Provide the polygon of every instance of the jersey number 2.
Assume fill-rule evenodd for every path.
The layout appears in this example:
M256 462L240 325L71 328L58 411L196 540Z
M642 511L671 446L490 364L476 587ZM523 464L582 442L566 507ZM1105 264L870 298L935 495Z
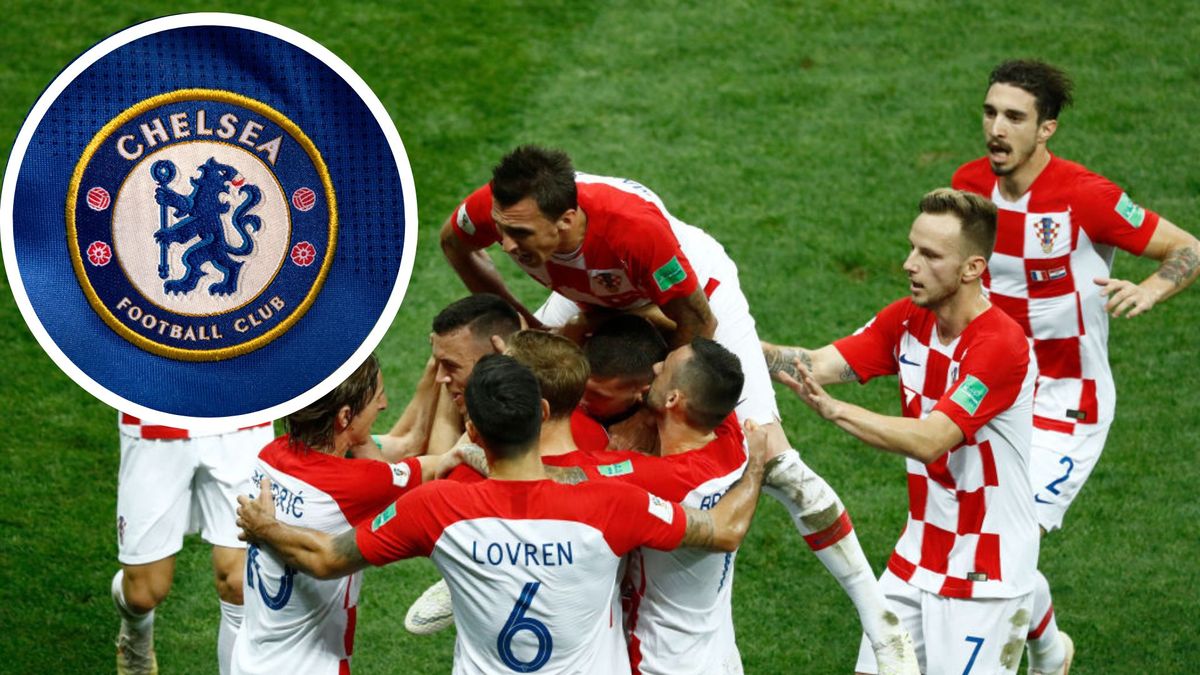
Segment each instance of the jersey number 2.
M534 672L543 667L551 656L553 645L552 637L546 625L540 621L525 615L533 599L540 587L540 582L529 582L524 585L520 595L498 637L497 646L500 657L504 664L516 672ZM537 652L530 661L520 661L512 651L512 643L517 633L525 629L533 633L537 640L538 646Z

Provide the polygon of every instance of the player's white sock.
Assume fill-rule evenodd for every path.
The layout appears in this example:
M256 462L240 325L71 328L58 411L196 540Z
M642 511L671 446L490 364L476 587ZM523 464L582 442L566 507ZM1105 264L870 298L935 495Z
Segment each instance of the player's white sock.
M244 610L242 605L230 603L221 599L220 604L220 619L217 646L219 668L221 675L228 675L231 671L231 663L235 640L243 620Z
M1036 574L1034 594L1033 611L1027 642L1031 669L1052 672L1060 667L1066 656L1063 640L1060 638L1054 613L1048 582L1039 570Z
M873 645L881 644L904 632L896 614L890 610L858 540L844 506L832 488L803 462L795 450L789 450L772 468L764 481L764 489L783 504L790 514L795 526L818 558L841 585L858 611L864 632Z
M143 637L152 631L154 618L154 610L141 614L133 612L126 603L123 590L123 578L124 574L123 569L117 571L112 580L111 590L114 603L122 619L124 626L124 631L135 637Z

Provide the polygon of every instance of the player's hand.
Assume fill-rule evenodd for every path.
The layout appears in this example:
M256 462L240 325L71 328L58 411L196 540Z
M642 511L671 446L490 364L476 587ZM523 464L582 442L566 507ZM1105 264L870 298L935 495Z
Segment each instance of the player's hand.
M779 381L789 387L802 401L825 419L830 420L836 416L840 402L829 395L814 378L812 374L798 358L793 362L800 377L798 380L782 370L779 374Z
M500 335L492 335L490 339L493 349L496 354L504 354L507 349L506 341Z
M465 461L464 449L460 446L456 446L439 457L435 470L435 478L440 479L444 478L456 467Z
M744 431L749 451L750 460L760 465L764 464L787 449L787 442L779 422L762 425L757 424L753 419L747 419L743 424Z
M257 499L252 500L247 496L241 495L237 496L238 504L236 525L243 530L239 535L239 540L254 542L259 541L262 532L276 522L274 498L271 489L272 485L270 479L264 476L261 480L259 485L260 491Z
M1127 319L1149 311L1156 303L1159 297L1156 293L1130 281L1104 277L1096 277L1093 282L1101 286L1100 295L1108 298L1104 309L1111 315L1117 317L1123 314Z

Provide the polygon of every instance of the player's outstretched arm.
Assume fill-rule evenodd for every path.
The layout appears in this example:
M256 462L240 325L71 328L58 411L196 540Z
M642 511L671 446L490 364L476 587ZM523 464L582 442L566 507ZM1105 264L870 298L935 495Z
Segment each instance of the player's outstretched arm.
M544 325L510 292L490 257L483 249L476 248L463 241L454 230L452 214L443 224L440 234L440 243L444 256L467 288L473 293L488 292L500 296L522 315L530 328L545 329Z
M672 348L688 344L695 336L713 338L717 325L717 319L713 313L702 288L698 288L689 295L673 299L661 306L662 313L676 325L675 331L671 335L670 343Z
M936 410L924 418L918 419L882 415L831 397L805 367L801 366L799 382L784 373L781 379L804 402L824 418L834 423L860 440L882 450L902 455L924 463L933 462L963 441L965 437L961 429L945 414Z
M745 426L750 452L744 473L711 510L702 510L685 507L687 525L681 545L726 552L737 551L747 532L756 508L766 464L786 451L777 441L781 439L786 442L782 434L768 434L768 425L760 426L748 419Z
M1191 284L1200 273L1200 241L1195 236L1162 218L1142 254L1161 263L1158 269L1139 284L1125 280L1103 277L1096 278L1094 282L1102 287L1101 294L1108 297L1105 309L1113 316L1133 317L1148 311L1158 303L1171 297Z
M364 568L368 565L358 549L353 528L337 536L315 530L283 524L276 519L270 479L262 478L258 499L253 500L243 495L238 496L237 524L242 530L239 539L273 549L283 558L286 564L307 574L322 579L342 577Z
M840 353L833 345L827 345L816 350L812 350L797 346L786 346L760 341L764 356L773 379L786 384L781 375L786 374L796 381L800 378L797 363L801 364L811 372L818 383L824 385L845 382L856 382L861 379Z

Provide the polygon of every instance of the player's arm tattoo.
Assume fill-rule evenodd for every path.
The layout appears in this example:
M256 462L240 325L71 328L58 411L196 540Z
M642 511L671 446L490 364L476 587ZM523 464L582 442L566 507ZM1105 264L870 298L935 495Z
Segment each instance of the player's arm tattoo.
M1191 246L1182 246L1170 252L1165 258L1157 271L1156 275L1173 284L1177 287L1185 285L1197 272L1200 267L1200 257Z
M853 382L860 381L859 377L852 367L848 364L846 364L839 376L841 382Z
M490 475L490 469L487 462L485 453L481 447L473 443L465 443L457 446L463 459L463 463L466 464L484 476Z
M331 548L333 556L330 567L339 568L350 568L356 570L365 567L367 563L357 545L356 536L356 530L350 529L334 537Z
M780 372L785 373L798 380L800 376L795 366L797 358L811 372L813 368L813 361L807 350L800 348L764 344L763 351L767 362L769 373L773 375Z
M547 476L552 480L558 483L569 484L578 484L588 480L586 473L579 467L568 467L544 466Z
M709 548L713 546L715 539L715 526L711 512L685 507L684 511L687 519L685 533L680 545L685 546L703 548Z

